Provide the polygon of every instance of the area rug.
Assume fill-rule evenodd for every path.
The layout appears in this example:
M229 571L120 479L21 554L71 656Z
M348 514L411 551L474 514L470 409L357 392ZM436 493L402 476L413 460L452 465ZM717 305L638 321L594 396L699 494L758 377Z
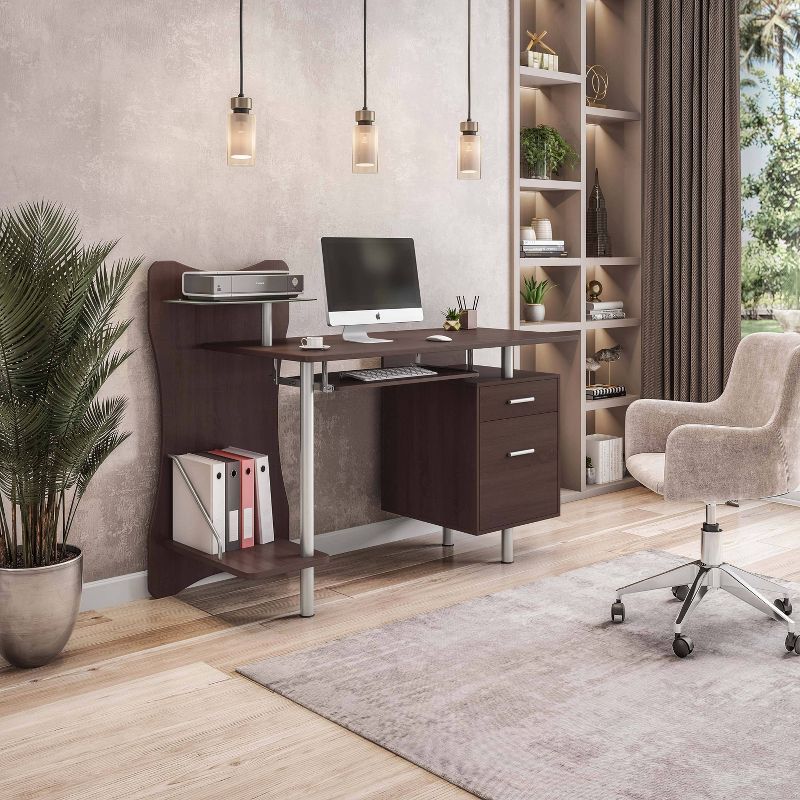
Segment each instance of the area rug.
M241 674L486 800L665 800L800 797L795 774L800 747L795 729L800 709L800 657L785 652L783 626L723 592L712 592L695 611L686 631L695 641L695 653L682 661L671 654L672 624L679 605L668 590L628 596L626 623L614 626L608 618L615 587L669 568L681 560L664 552L645 551L380 627L315 648L240 668Z

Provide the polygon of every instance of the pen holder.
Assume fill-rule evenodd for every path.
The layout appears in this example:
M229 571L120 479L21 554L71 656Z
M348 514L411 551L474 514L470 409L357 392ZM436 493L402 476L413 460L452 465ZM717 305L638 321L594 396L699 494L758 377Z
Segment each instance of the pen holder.
M461 312L459 316L461 327L461 329L474 329L478 327L477 318L477 310L473 309L469 309Z

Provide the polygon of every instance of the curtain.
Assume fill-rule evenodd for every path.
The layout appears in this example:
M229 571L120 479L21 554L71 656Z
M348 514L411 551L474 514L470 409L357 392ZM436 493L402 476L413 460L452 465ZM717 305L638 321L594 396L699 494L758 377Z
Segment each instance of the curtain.
M740 335L740 288L741 214L740 179L738 4L735 0L645 0L644 27L645 60L644 105L644 195L642 279L642 396L676 400L707 401L717 398L723 389Z

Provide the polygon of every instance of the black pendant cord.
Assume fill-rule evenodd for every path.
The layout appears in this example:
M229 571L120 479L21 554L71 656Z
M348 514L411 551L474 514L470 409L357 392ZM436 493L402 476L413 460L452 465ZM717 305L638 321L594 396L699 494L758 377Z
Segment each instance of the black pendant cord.
M363 110L367 110L367 0L364 0L363 7L363 79L364 91Z
M471 121L471 0L468 0L468 37L467 58L468 62L467 66L468 90L468 108L467 121Z
M239 34L240 64L240 78L239 97L244 97L243 88L243 0L240 0L239 17Z

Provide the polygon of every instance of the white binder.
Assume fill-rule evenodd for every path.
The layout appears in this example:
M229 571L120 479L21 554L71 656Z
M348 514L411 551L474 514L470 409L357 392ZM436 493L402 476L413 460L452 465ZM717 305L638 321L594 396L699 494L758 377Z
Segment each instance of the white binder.
M192 454L179 455L182 466L213 523L224 549L226 504L225 497L225 464L210 457ZM173 540L206 553L217 555L219 549L216 540L195 501L177 465L173 461L173 515L172 536Z
M275 538L269 467L269 457L265 454L229 446L224 448L226 451L255 460L256 477L255 486L256 520L256 544L262 544L273 542Z

